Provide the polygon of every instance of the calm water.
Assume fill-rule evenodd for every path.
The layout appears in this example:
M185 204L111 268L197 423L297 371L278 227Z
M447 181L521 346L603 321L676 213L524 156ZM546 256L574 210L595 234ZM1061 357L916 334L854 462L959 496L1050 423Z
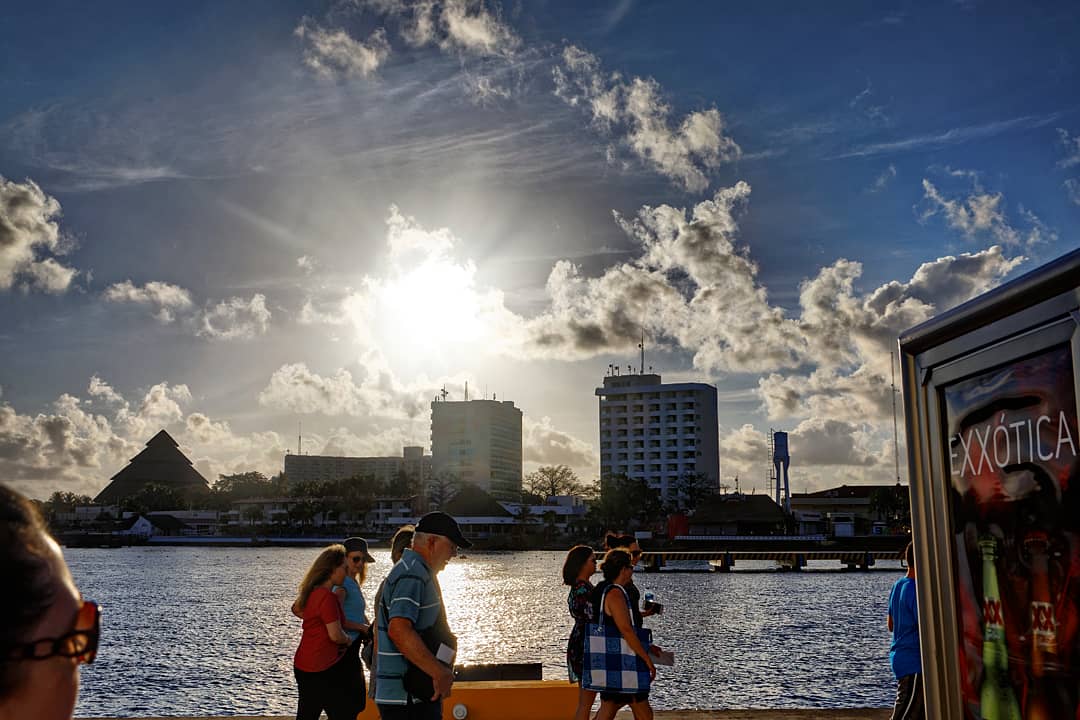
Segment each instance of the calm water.
M66 549L65 556L84 595L104 605L102 646L96 662L85 669L77 716L290 714L295 711L295 688L290 663L300 635L300 622L288 612L296 585L317 551L309 549L129 548L112 550ZM657 643L677 654L676 668L661 668L651 697L657 709L690 708L889 706L895 690L887 659L889 637L885 625L888 590L901 573L897 572L687 573L639 574L638 584L665 604L665 614L648 619ZM459 637L461 662L543 662L545 679L565 679L564 650L570 623L560 582L561 552L471 554L467 560L454 560L441 576L450 622ZM375 551L377 562L362 590L370 600L389 567L388 552Z

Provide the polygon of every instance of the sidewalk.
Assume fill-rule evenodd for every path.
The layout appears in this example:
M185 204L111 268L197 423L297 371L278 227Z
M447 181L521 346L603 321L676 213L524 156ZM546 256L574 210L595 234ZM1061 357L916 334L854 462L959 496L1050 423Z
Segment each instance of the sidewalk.
M655 720L889 720L891 708L878 709L800 709L716 710L690 710L656 711ZM198 717L142 718L132 718L126 720L294 720L294 715L287 716L231 716L227 718ZM632 717L628 711L619 712L618 719ZM514 720L508 716L507 720Z

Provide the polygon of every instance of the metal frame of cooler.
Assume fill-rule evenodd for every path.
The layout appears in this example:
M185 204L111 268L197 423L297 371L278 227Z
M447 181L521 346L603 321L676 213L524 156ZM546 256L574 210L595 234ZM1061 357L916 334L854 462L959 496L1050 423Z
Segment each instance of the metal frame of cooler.
M959 662L961 629L957 617L957 592L954 580L954 533L949 508L951 483L947 462L948 454L944 391L949 385L1057 345L1071 343L1075 382L1080 380L1080 250L1074 251L902 334L899 341L903 386L913 534L916 556L916 579L920 616L920 639L928 716L944 720L964 720ZM1075 395L1080 399L1080 381Z

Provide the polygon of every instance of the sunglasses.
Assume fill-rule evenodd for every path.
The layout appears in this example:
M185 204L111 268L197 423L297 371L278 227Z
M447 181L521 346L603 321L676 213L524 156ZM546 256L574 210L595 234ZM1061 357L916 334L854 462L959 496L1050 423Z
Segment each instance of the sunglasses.
M349 561L355 564L361 564L366 560L362 554L357 556L352 556L348 557Z
M634 558L638 558L642 555L642 551L640 550L636 550L631 552L631 556Z
M99 642L101 613L98 604L92 601L83 601L78 611L73 630L56 638L44 638L12 648L8 654L8 660L43 660L58 656L76 659L78 663L91 664L96 657Z

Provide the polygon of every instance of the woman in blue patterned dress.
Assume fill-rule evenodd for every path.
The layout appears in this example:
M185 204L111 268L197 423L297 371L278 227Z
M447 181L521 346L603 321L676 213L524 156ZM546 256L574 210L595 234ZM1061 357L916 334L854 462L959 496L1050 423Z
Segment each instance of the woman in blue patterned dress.
M593 586L589 578L596 572L595 552L592 548L584 545L577 545L569 550L562 570L563 582L570 587L567 601L569 611L575 622L567 645L567 664L570 683L582 684L584 645L586 626L593 618L592 595ZM587 720L597 693L580 687L578 704L575 714L575 720Z

